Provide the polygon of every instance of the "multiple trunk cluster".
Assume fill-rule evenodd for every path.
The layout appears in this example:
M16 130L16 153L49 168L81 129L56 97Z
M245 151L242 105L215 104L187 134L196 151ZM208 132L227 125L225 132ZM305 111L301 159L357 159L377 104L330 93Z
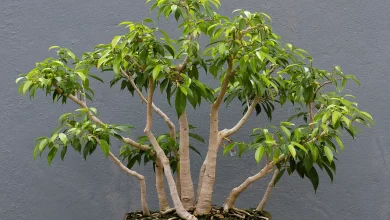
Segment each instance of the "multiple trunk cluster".
M180 128L180 147L178 152L180 160L180 170L177 171L176 182L170 167L169 160L159 145L152 131L152 119L153 111L159 115L166 123L172 137L176 135L175 126L164 112L159 109L153 102L154 86L153 79L150 77L149 84L148 97L146 98L143 94L136 86L131 76L124 71L122 71L123 76L131 83L141 99L147 106L147 119L144 131L154 148L154 153L157 157L155 168L156 180L156 187L159 203L160 212L171 210L167 198L164 188L164 174L167 181L171 198L174 204L174 208L180 217L184 219L196 219L196 217L188 211L194 211L195 215L200 215L209 214L212 208L212 201L213 189L216 173L216 161L219 148L223 139L234 134L246 123L260 99L255 99L244 116L233 128L229 129L219 130L218 110L221 104L227 89L229 81L229 76L233 74L230 62L227 72L227 76L224 81L219 94L215 102L211 105L210 122L209 145L207 154L200 171L196 198L190 170L189 143L189 125L185 111L179 118ZM268 199L274 184L273 183L279 170L274 166L274 162L270 161L265 167L256 174L248 178L240 185L232 190L223 205L225 212L234 209L234 204L239 195L251 184L263 177L269 173L274 171L274 175L269 184L264 197L258 205L257 210L262 211ZM108 156L126 173L137 178L140 182L142 211L144 215L150 215L146 200L147 189L146 191L145 177L137 172L129 169L110 151ZM150 150L149 146L140 144L129 138L122 138L123 142L141 150ZM72 95L67 96L82 108L88 109L86 101ZM97 124L104 124L101 120L91 113L88 113L88 117ZM62 90L56 85L57 92L61 94Z
M169 160L159 145L152 131L152 120L153 110L165 121L172 137L176 139L175 125L171 121L153 102L154 86L153 78L149 78L149 86L147 99L143 94L136 86L131 76L122 70L122 74L132 85L142 100L147 106L147 117L146 126L144 131L153 146L157 159L155 167L156 177L156 186L159 203L160 211L164 212L170 209L164 189L164 173L168 184L171 197L178 215L184 219L197 219L187 211L194 211L195 215L200 215L209 214L212 208L212 201L213 189L216 173L216 161L219 148L223 140L237 132L247 121L254 110L256 105L260 102L260 98L256 98L249 107L247 112L237 124L230 129L219 130L219 124L218 111L228 87L230 76L233 74L231 61L227 70L227 76L224 80L219 94L215 101L211 106L210 121L209 145L207 154L200 171L196 197L190 170L189 143L189 126L186 113L185 111L179 118L180 140L179 154L180 162L180 169L177 171L176 182L171 171ZM274 184L273 183L279 171L271 160L265 167L256 174L250 177L238 187L234 188L226 199L223 210L228 211L234 208L234 204L237 198L249 185L263 177L269 173L274 171L274 175L269 185L263 198L258 206L257 210L263 210ZM146 198L145 181L143 176L123 166L111 152L110 156L124 171L140 180L141 188L141 198L144 215L149 214L146 202ZM125 140L125 142L141 150L147 150L150 148L137 143L132 140Z

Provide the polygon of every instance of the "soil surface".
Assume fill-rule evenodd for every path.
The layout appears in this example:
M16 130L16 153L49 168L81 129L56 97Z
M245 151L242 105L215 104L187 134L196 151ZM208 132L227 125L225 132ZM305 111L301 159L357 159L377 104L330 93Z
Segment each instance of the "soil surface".
M199 216L196 217L200 220L217 220L221 219L228 220L235 220L239 219L244 220L272 220L271 214L265 211L261 212L254 210L256 209L242 210L236 209L232 210L228 213L223 213L223 208L217 207L213 207L212 214L209 215ZM128 213L125 215L124 220L154 220L158 219L171 220L179 220L180 218L174 210L165 214L158 212L151 212L151 216L142 216L142 212L138 212Z

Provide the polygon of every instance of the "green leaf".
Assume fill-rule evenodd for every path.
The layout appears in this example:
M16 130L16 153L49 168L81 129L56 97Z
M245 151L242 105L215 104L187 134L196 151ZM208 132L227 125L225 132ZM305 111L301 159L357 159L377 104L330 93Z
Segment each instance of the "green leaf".
M313 166L313 159L311 155L310 154L306 156L303 162L304 162L304 166L307 172L310 172Z
M56 145L55 145L48 154L47 158L49 166L50 166L52 161L56 154L58 150L58 146Z
M239 24L239 29L242 30L246 27L246 20L244 19L240 19Z
M58 136L58 134L56 133L54 133L49 140L49 142L54 143L54 142Z
M121 40L122 36L115 36L111 42L111 45L113 49L114 49L120 40Z
M296 159L296 151L293 145L288 145L288 148L294 159Z
M122 23L118 24L118 26L127 25L131 25L134 23L129 21L123 21L125 22L120 22Z
M189 133L189 135L190 137L195 139L196 140L201 141L199 142L205 143L205 142L204 138L197 134L191 133Z
M336 127L337 123L338 123L341 116L341 113L336 111L335 110L332 114L332 123L333 127Z
M266 58L274 64L276 64L276 63L275 59L268 54L263 52L264 51L259 51L259 52L261 56Z
M260 14L267 18L269 21L272 21L271 17L267 14L262 12Z
M244 11L244 13L246 16L246 17L250 18L252 14L248 11Z
M16 79L15 81L16 85L20 80L25 79L25 77L20 77Z
M251 58L249 62L251 67L254 72L258 71L257 70L256 66L257 68L257 63L255 59L253 57L252 60Z
M57 46L52 46L50 47L49 47L48 51L49 49L49 51L53 49L59 49L61 47Z
M289 131L290 130L283 126L280 126L282 130L286 135L289 139L291 136L291 132Z
M238 156L241 157L245 151L246 149L246 144L242 143L241 142L238 146Z
M96 76L92 74L88 74L90 77L101 82L101 83L105 83L104 82L101 78Z
M70 113L66 113L62 115L59 117L59 122L63 123L65 120L66 119L72 114Z
M219 52L222 57L225 53L226 49L226 47L225 43L221 43L219 46Z
M39 150L41 154L47 145L48 141L48 140L49 139L45 139L41 140L41 141L39 145Z
M71 144L74 149L78 152L81 153L81 151L82 147L79 139L76 138L72 140Z
M333 175L332 170L329 168L327 164L323 163L323 167L326 171L331 180L332 183L334 178Z
M63 161L67 151L67 145L64 145L61 152L61 160Z
M324 146L324 151L326 155L327 159L328 157L329 162L332 162L333 160L333 153L331 149L327 146Z
M66 145L68 141L68 140L67 136L63 133L61 133L58 135L60 140L61 140L64 145Z
M255 153L255 159L257 163L260 163L261 160L265 151L265 150L264 146L260 145L257 149Z
M223 155L225 155L229 152L236 146L237 142L233 142L229 144L230 145L225 146L223 151Z
M315 145L311 143L307 143L308 148L310 149L313 160L313 161L317 161L317 160L319 153L318 149Z
M296 141L301 141L302 134L301 129L302 128L297 128L296 130L295 128L294 135Z
M73 52L66 48L63 48L66 52L68 56L70 56L73 60L77 62L78 60Z
M202 156L200 152L193 146L190 145L189 148L195 152L202 158Z
M108 156L110 149L110 147L106 140L101 139L100 142L101 147L103 152L106 157Z
M88 141L84 147L83 152L83 156L86 161L86 157L88 156L88 154L90 151L94 146L94 142L90 141Z
M86 80L86 77L84 73L80 71L75 71L76 74L81 78L83 82Z
M308 153L307 149L302 145L296 142L291 142L293 145L299 148L305 152L306 153Z
M264 60L264 56L262 56L262 55L259 51L257 52L256 53L257 57L259 58L261 62Z
M368 112L360 111L360 114L364 116L369 119L370 119L371 123L373 123L373 118Z
M317 172L315 168L313 167L308 174L309 175L307 175L313 186L315 191L318 189L319 181L319 177Z
M38 142L34 148L33 155L33 159L36 160L36 156L39 149L39 144Z
M142 21L145 23L151 23L154 21L150 18L147 18Z
M178 6L174 4L171 6L171 10L174 12L177 10Z
M285 173L286 169L282 169L278 174L275 179L273 185L274 183L274 186L277 184L283 175Z
M183 112L184 112L186 108L187 100L185 94L179 89L177 89L176 92L175 107L178 117L180 117Z
M105 56L103 57L102 57L98 60L97 67L98 68L109 59Z
M24 93L22 94L25 94L32 84L32 81L25 81L22 92Z
M186 97L188 94L188 92L184 85L180 85L182 86L179 86L179 88Z
M160 73L161 69L161 68L164 66L160 64L156 66L155 67L153 70L152 74L153 80L156 80Z
M338 136L334 136L335 139L339 146L341 150L344 150L344 144L343 143Z

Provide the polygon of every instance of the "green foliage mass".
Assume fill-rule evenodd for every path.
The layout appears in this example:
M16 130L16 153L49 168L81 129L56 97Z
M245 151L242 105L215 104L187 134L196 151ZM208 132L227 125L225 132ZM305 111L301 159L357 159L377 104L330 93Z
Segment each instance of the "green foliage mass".
M152 3L151 10L157 10L157 15L176 19L181 35L177 38L172 38L151 19L145 19L141 22L121 22L120 26L125 26L127 31L122 35L113 37L112 42L97 45L91 52L85 52L79 58L68 48L54 47L49 48L57 51L57 57L47 59L36 64L34 69L18 78L19 92L34 97L36 91L42 90L56 101L67 103L70 95L91 100L94 96L94 90L90 86L90 80L104 81L90 72L94 68L114 74L109 86L119 83L122 90L127 89L133 96L135 89L123 73L128 74L140 90L147 90L150 76L153 82L167 98L179 116L188 108L187 103L195 108L203 102L213 103L221 88L212 88L210 81L202 81L201 74L211 74L221 86L228 77L228 88L224 101L228 106L234 100L242 102L244 114L251 104L255 102L257 115L263 113L272 121L275 105L282 107L294 105L299 109L293 116L286 116L284 120L271 126L257 128L253 129L253 141L249 143L228 141L224 149L224 154L238 147L240 157L245 152L253 152L258 163L264 158L268 161L274 161L281 170L278 179L286 172L290 174L296 171L302 178L307 177L317 190L319 180L316 167L326 171L332 180L336 169L334 154L344 149L341 133L347 133L354 138L359 130L355 123L367 125L374 123L369 113L359 110L353 96L343 93L344 86L351 79L358 83L354 75L345 75L338 65L329 71L317 68L313 64L313 60L306 51L289 44L282 43L279 36L273 32L269 15L241 10L234 11L232 18L218 14L214 9L220 6L219 0L158 0ZM94 108L82 108L73 113L69 113L60 117L60 127L54 131L51 137L39 137L34 152L34 157L47 149L49 164L61 148L61 159L65 156L68 145L72 147L86 158L100 145L106 156L110 148L110 136L123 140L123 135L133 127L126 125L95 124L89 116L98 114ZM144 157L144 162L155 161L152 147L145 137L139 137L140 144L150 145L151 150L145 152L127 145L122 146L120 153L123 159L127 159L130 168ZM171 155L171 164L174 170L177 166L178 155L170 154L178 148L178 141L163 133L158 140L167 155ZM207 44L201 45L197 39L207 37ZM199 135L191 134L194 139L205 141ZM322 90L324 86L328 86L327 93Z

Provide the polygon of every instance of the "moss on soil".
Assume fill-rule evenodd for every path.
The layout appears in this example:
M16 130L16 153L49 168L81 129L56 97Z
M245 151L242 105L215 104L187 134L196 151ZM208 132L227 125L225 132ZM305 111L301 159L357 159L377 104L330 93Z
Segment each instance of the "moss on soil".
M256 209L251 209L243 211L235 210L228 213L224 213L222 208L218 207L214 207L211 215L197 216L198 220L216 220L220 219L229 220L235 220L239 219L246 220L272 220L272 216L266 211L261 212L254 210ZM142 212L138 212L128 213L125 215L124 220L154 220L158 219L173 220L179 220L179 217L175 211L174 211L162 216L159 212L152 212L150 216L142 216Z

